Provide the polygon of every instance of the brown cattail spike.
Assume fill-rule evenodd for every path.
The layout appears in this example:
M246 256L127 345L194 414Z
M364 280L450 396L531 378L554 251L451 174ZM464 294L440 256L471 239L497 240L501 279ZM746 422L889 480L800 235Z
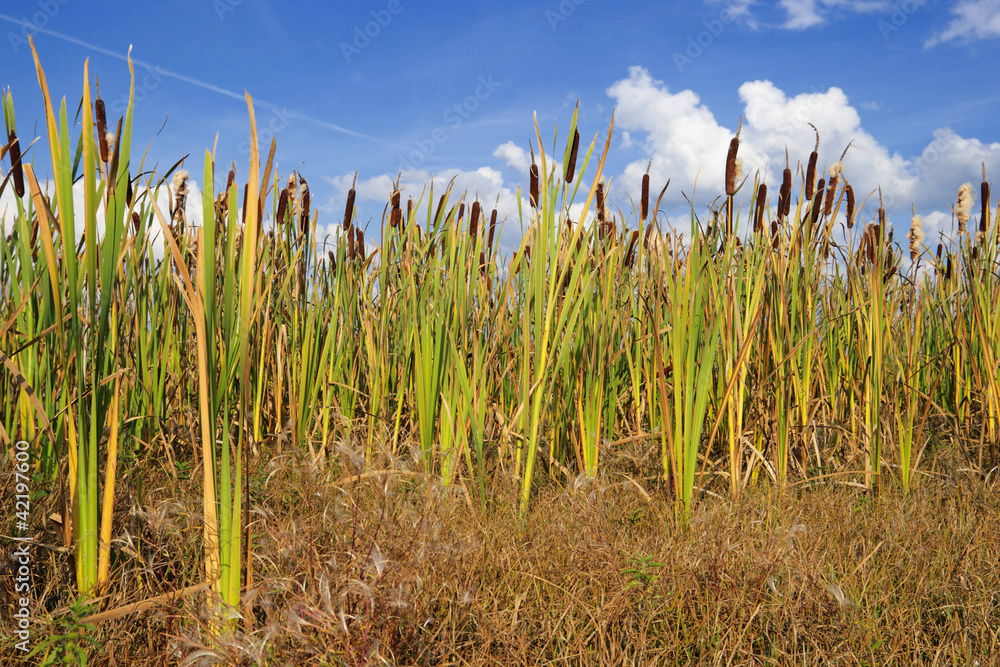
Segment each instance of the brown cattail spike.
M792 171L787 165L783 172L783 179L779 194L779 208L778 215L781 217L787 217L790 212L791 191L792 181Z
M478 201L474 201L470 214L469 229L470 236L475 239L478 233L478 228L480 212L480 204Z
M826 191L826 195L823 210L825 216L831 215L835 198L837 185L839 181L840 174L842 173L842 163L838 161L830 167L830 179Z
M649 185L650 183L649 170L648 166L646 172L643 176L641 186L640 213L640 220L644 221L647 219L649 210Z
M739 173L737 155L739 147L739 138L742 122L742 116L738 128L734 137L731 139L727 156L725 175L726 180L725 184L726 188L726 195L732 197L736 191L736 183Z
M401 221L402 213L400 206L401 196L400 190L397 187L394 191L391 198L391 209L389 225L394 228L399 227Z
M308 184L305 178L300 176L299 196L300 208L300 232L304 234L308 233L310 222L310 193Z
M536 164L532 163L529 170L529 188L530 206L533 208L537 208L539 199L539 172Z
M846 200L846 205L847 225L848 229L853 228L855 222L854 218L855 212L855 197L852 185L848 183L844 188L844 192Z
M95 117L97 129L100 155L102 162L108 164L110 153L107 137L108 132L107 128L106 111L104 101L100 98L99 80L97 86L97 94L95 102Z
M491 217L487 241L487 248L492 251L498 215L498 211L494 208L492 212Z
M600 181L597 186L596 193L597 217L598 222L604 224L606 217L604 183Z
M817 185L817 191L811 206L810 215L810 219L811 223L815 223L818 219L820 211L823 207L823 199L825 191L825 179L820 179Z
M9 132L8 138L9 148L9 155L11 163L11 173L14 185L15 192L19 198L24 196L25 190L19 145L19 141L13 128Z
M289 197L289 192L288 187L282 190L279 201L276 217L276 224L280 225L284 225L287 212Z
M575 130L569 159L566 170L566 183L569 184L574 180L580 137L579 131Z
M988 227L989 215L990 186L986 179L985 168L985 163L983 163L983 179L981 183L981 203L982 207L981 218L979 227L979 231L985 235Z
M343 227L344 231L349 231L352 225L356 194L355 186L356 184L356 173L355 175L355 179L348 193L347 198L343 223Z
M755 234L763 232L763 216L766 205L767 188L766 184L759 184L756 201L754 219L754 232Z

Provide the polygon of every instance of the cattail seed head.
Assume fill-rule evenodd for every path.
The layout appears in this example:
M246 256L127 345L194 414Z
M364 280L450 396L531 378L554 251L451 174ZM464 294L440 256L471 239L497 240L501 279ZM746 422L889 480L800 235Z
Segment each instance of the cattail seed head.
M476 200L472 205L469 224L469 230L470 236L474 239L476 238L478 231L478 227L480 212L480 203Z
M727 156L725 175L726 195L732 197L736 191L736 183L739 177L740 165L737 156L739 145L739 128L736 135L731 139ZM740 126L741 128L742 119L740 119Z
M401 199L401 194L397 187L394 191L391 197L390 227L394 228L399 227L402 217L402 213L400 205Z
M811 219L811 223L815 223L818 219L820 211L823 207L823 200L825 189L825 180L821 178L817 185L817 191L813 200L810 213Z
M650 178L648 171L643 175L641 187L640 212L640 220L644 221L647 219L649 210L649 188Z
M308 184L304 177L299 176L300 185L299 186L300 224L300 232L305 235L308 232L310 223L310 192Z
M920 252L921 246L925 236L922 227L922 217L914 213L911 222L910 229L906 236L909 242L909 249L911 261L915 261Z
M348 193L343 223L343 228L345 232L350 230L352 223L355 204L356 192L353 184Z
M529 170L529 188L530 206L533 208L537 208L539 200L539 172L536 164L532 163Z
M606 219L605 197L604 182L602 181L598 183L596 191L597 219L599 223L604 223Z
M971 183L964 183L959 189L956 203L954 211L958 222L958 234L965 234L967 224L969 220L972 204L972 188Z
M498 213L497 209L493 208L491 215L489 230L487 240L487 248L492 251L494 241L494 237L497 223Z
M19 198L23 197L25 190L19 145L19 141L13 129L11 129L8 136L9 150L9 155L11 163L11 171L15 192Z
M985 235L987 229L989 217L989 211L990 189L989 183L985 179L985 167L984 169L984 179L981 184L981 200L982 208L979 231Z
M763 216L766 205L767 188L766 184L761 184L759 185L757 194L754 218L754 232L755 234L763 232Z
M174 175L172 181L172 188L174 192L174 202L172 218L175 220L179 219L182 215L188 192L187 183L189 174L186 170L180 169Z
M778 215L781 217L787 217L790 212L792 177L792 171L787 165L783 172L783 179L779 194L779 208Z
M105 105L99 94L99 83L98 85L98 93L95 102L95 115L101 160L106 164L109 160L110 156L109 146L107 138L107 125Z
M853 228L855 220L854 221L855 209L855 197L852 185L848 183L844 188L847 205L846 216L847 214L847 225L848 229Z
M578 130L575 130L570 155L566 169L566 184L572 183L574 178L578 152L580 139L580 135Z
M818 149L820 141L819 131L814 124L808 123L814 130L816 137L815 145L813 150L810 155L807 167L805 189L805 196L808 201L812 201L815 191L816 168L818 159Z
M827 186L826 196L824 204L824 215L828 216L831 215L835 198L837 185L842 171L842 163L838 161L833 164L830 168L830 179Z
M286 216L289 196L289 192L287 188L282 190L279 201L276 217L276 224L280 225L284 225Z

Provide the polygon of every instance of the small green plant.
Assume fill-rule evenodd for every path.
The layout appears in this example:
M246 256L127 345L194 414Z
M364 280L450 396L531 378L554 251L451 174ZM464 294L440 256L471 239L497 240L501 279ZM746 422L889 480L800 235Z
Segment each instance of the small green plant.
M92 637L92 626L80 623L80 620L96 611L96 607L80 598L71 604L67 613L54 620L55 626L51 634L37 644L28 655L29 658L41 656L40 666L45 667L56 665L72 665L85 666L87 662L87 649L99 648L101 643Z

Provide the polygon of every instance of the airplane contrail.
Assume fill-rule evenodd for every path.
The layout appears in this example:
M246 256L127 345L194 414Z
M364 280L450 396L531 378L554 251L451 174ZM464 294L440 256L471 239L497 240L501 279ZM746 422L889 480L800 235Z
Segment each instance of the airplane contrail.
M358 132L330 122L263 100L254 98L255 105L272 110L289 112L291 116L301 119L315 126L390 146L394 146L385 140ZM42 33L87 49L127 62L128 57L116 52L56 31L52 30L0 13L0 19L28 28L35 32ZM189 76L163 68L141 60L133 58L132 62L136 65L152 70L157 73L242 102L245 98L241 94Z

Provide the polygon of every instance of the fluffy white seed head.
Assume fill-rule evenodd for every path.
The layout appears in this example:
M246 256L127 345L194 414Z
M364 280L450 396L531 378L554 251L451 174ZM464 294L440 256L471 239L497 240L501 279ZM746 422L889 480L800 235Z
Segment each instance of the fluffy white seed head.
M958 229L960 234L965 232L966 226L969 220L973 201L972 187L971 183L965 183L959 188L955 210L955 214L958 221Z

